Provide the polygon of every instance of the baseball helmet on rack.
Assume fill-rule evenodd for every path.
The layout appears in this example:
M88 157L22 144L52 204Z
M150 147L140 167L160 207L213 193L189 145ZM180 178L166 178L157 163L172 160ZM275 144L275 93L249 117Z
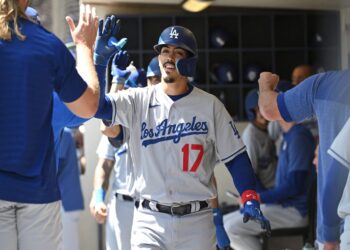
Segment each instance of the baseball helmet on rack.
M260 74L263 70L262 71L262 67L257 64L249 64L244 67L244 81L251 82L256 82L259 78Z
M225 30L221 28L216 28L218 29L215 29L211 32L210 37L211 45L215 48L221 48L228 44L229 38L229 34Z
M178 60L176 64L177 69L181 75L189 77L195 76L198 51L197 46L197 42L195 37L193 33L188 29L184 27L180 26L170 26L163 30L158 40L158 43L154 47L155 50L159 55L162 47L166 45L170 45L178 47L183 49L187 51L190 55L189 57Z

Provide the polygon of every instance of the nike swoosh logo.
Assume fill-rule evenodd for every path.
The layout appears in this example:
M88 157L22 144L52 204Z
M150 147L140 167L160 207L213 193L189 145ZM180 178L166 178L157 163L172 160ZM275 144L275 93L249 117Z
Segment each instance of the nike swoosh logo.
M160 106L160 104L153 104L155 105L150 104L149 107L150 109L153 108Z

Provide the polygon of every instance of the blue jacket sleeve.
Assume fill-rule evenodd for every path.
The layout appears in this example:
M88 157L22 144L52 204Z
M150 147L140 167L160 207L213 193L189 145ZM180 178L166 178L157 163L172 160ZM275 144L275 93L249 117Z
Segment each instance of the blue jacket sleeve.
M277 100L278 108L284 120L289 121L295 121L299 122L305 119L314 115L314 103L316 92L317 87L320 81L322 80L323 74L318 74L305 79L302 83L295 87L289 90L282 94L279 94Z
M97 111L95 115L96 118L107 120L112 120L112 116L113 112L112 105L111 101L108 96L105 95L106 89L105 91L106 85L106 76L105 78L106 72L106 66L96 65L95 65L100 85L100 93L99 106Z
M238 192L242 195L243 192L247 190L255 190L256 188L256 177L255 175L249 158L247 152L243 152L226 164L227 167L233 179L235 187L237 188Z
M308 189L307 183L304 178L308 175L308 171L294 171L288 174L288 181L284 183L284 184L270 190L269 190L259 193L260 197L262 203L278 203L302 193L307 192L307 187Z

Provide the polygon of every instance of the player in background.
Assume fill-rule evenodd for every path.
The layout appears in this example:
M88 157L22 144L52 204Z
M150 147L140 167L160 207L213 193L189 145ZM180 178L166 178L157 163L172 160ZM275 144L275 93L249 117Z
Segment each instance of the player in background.
M304 80L314 74L315 74L315 71L313 67L309 65L305 64L301 64L296 66L292 69L291 80L292 85L296 86L297 85ZM280 144L282 139L282 131L278 123L278 122L273 121L269 123L268 128L269 133L272 140L275 141L276 146L277 150L277 156L279 153ZM303 121L303 125L307 127L312 133L317 143L318 143L318 136L319 138L318 131L317 122L314 116L310 118Z
M116 147L112 146L106 136L102 136L97 151L99 158L98 164L95 169L94 182L94 189L90 204L90 211L98 223L106 223L106 249L131 249L131 229L133 217L135 192L134 191L134 181L133 166L128 145L128 130L117 125L111 128L104 128L103 132L109 135L109 130L116 131L116 138L113 138L113 143ZM130 66L126 67L129 62L129 55L124 51L120 51L113 57L111 68L111 73L107 73L107 83L110 83L109 75L112 75L111 82L111 93L125 89L146 86L146 76L143 70L132 69ZM111 172L115 173L112 179L112 194L107 207L104 201L106 190L108 189L110 176Z
M316 73L312 66L305 64L300 64L302 65L298 65L293 69L291 77L291 81L292 85L297 85L307 78Z
M63 230L62 237L62 250L79 250L79 222L81 211L84 210L84 202L80 182L80 167L78 163L77 152L72 129L65 128L60 135L59 141L60 149L58 157L58 179L62 202L61 214L62 218L62 226Z
M245 101L245 109L249 123L245 129L242 134L242 139L247 148L247 152L251 161L254 170L257 177L257 190L262 189L268 189L274 187L277 160L276 157L276 151L274 143L269 137L267 129L268 125L268 121L264 118L259 110L258 103L258 90L253 88L247 95Z
M270 228L268 220L262 215L257 195L255 191L255 176L247 153L232 119L220 101L215 97L189 84L187 79L194 75L197 56L197 46L195 37L190 30L180 26L172 26L165 29L160 36L158 44L154 47L157 52L163 80L158 85L146 88L131 89L107 96L104 107L96 116L111 121L111 124L120 124L130 130L129 146L136 172L135 183L140 199L135 212L132 233L132 249L215 249L215 234L212 213L208 201L216 196L211 180L216 162L221 159L228 168L241 195L244 206L244 221L257 220L269 234Z
M262 204L261 209L264 214L270 219L271 229L301 227L306 226L308 222L308 207L310 196L310 192L315 175L315 170L312 163L315 147L313 137L309 130L302 125L291 122L282 121L278 121L283 131L283 139L278 160L275 184L273 188L259 190L258 195ZM240 211L236 211L224 216L224 225L231 242L231 247L237 250L243 250L247 249L254 250L260 250L262 247L259 237L260 231L251 224L243 224L240 218ZM279 87L285 83L283 82L277 86ZM290 89L292 86L289 82Z
M270 120L277 120L294 121L299 122L309 117L316 116L318 123L320 137L317 182L317 241L319 245L319 249L338 249L339 245L341 225L341 220L337 214L337 209L346 181L348 174L348 170L341 166L332 165L332 157L326 153L334 139L344 125L347 119L350 115L350 85L348 84L350 80L350 70L344 71L322 73L311 76L292 89L284 93L280 94L276 93L274 89L278 81L278 76L269 72L264 72L260 75L259 84L260 95L259 98L259 106L261 111L265 117Z
M28 0L5 0L0 2L0 76L2 80L0 95L2 117L7 117L1 121L0 166L0 236L1 248L10 250L17 249L59 249L61 233L60 214L60 195L57 182L54 148L54 141L51 124L52 110L52 94L55 89L59 97L75 114L85 117L92 117L98 108L99 92L98 81L92 60L93 46L96 35L98 18L95 13L95 9L82 5L78 27L75 26L71 18L67 18L77 49L78 58L77 63L59 39L36 23L29 19L24 12L28 4ZM81 77L78 72L84 77L85 82Z
M158 84L161 80L161 74L159 66L158 56L156 56L152 58L148 65L147 70L146 77L147 75L147 85L149 86Z
M350 128L350 118L348 120L333 142L328 152L335 160L331 163L336 165L340 163L348 169L350 168L350 152L349 148ZM341 235L340 240L340 250L345 250L349 248L350 242L350 176L348 176L342 197L338 207L338 214L340 218L344 219L344 230Z

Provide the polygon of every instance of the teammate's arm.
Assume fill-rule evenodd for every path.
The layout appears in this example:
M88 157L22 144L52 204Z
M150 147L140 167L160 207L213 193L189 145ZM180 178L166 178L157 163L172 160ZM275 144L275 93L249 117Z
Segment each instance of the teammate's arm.
M114 165L114 161L108 159L100 158L99 159L98 163L95 169L94 178L94 188L91 199L90 204L90 211L92 216L95 217L96 221L101 224L105 223L107 215L107 207L104 201L106 191L109 185L109 177Z
M76 44L76 66L80 75L87 84L87 87L82 95L74 101L66 103L66 104L71 111L77 115L84 118L90 118L96 113L99 101L99 84L92 57L93 57L93 48L95 41L97 31L98 19L95 8L91 9L89 5L80 5L80 13L79 22L76 27L73 20L71 17L66 17L74 43Z
M260 209L260 203L259 198L255 190L256 184L256 178L248 156L247 152L245 151L234 158L234 159L227 163L225 163L233 179L235 185L240 194L243 206L243 221L246 222L252 220L259 222L262 228L262 229L266 230L266 234L269 236L271 232L270 222L264 217Z
M278 93L274 91L279 81L279 76L270 72L263 72L260 74L259 83L259 107L260 111L266 119L267 119L271 121L277 120L281 120L282 118L278 108L277 101L277 99Z

